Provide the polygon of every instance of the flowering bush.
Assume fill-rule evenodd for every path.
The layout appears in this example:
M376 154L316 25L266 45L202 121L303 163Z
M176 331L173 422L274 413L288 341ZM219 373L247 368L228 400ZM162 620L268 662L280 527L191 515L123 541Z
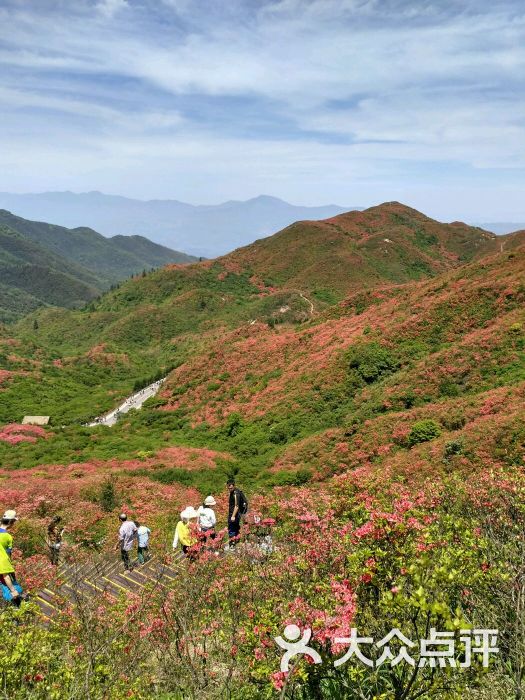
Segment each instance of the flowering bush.
M38 426L15 424L9 424L0 428L0 441L13 445L23 442L36 442L38 438L48 438L49 434L46 430Z

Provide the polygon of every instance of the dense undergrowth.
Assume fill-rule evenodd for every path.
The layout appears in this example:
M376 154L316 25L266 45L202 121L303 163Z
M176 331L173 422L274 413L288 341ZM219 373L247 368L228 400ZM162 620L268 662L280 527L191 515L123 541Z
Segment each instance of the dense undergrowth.
M239 547L235 556L217 557L204 555L183 567L176 587L169 592L145 588L140 595L125 595L119 602L102 597L96 604L80 596L75 613L66 601L58 624L43 630L30 610L3 615L3 627L7 632L0 668L4 688L14 697L34 698L129 697L198 698L204 693L211 698L411 698L440 699L518 697L524 639L519 619L523 612L516 586L523 586L523 477L502 469L477 471L475 485L459 468L453 476L419 475L413 480L405 470L378 468L372 465L335 478L322 489L279 490L254 500L258 509L279 519L272 555L264 556L249 542ZM334 661L344 656L348 645L335 640L350 637L352 627L377 642L397 627L414 646L407 649L417 666L384 663L372 669L354 658L334 668ZM274 640L290 622L313 631L312 643L323 661L315 666L303 657L295 659L290 674L279 671L281 652ZM454 652L444 667L418 666L420 655L417 640L428 639L432 629L448 633L455 642ZM491 654L488 669L474 652L467 665L465 641L473 629L499 629L499 654ZM377 661L380 651L368 641L360 646L365 657ZM406 643L394 639L388 645L394 657Z

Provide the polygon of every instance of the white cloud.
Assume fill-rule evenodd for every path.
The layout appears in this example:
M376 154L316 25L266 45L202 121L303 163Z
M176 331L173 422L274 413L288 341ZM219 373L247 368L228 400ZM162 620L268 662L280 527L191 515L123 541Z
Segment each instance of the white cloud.
M97 9L100 14L107 18L111 18L118 12L123 9L128 8L128 4L127 0L100 0L96 6Z
M457 191L457 177L492 177L493 197L505 209L504 187L510 188L507 171L525 169L525 17L518 0L503 0L493 6L486 1L412 2L405 0L284 0L262 3L234 0L226 6L177 0L141 2L79 0L72 11L46 12L25 3L0 8L0 25L10 28L1 54L0 101L8 106L0 116L5 127L0 135L0 149L7 145L18 180L35 178L29 164L32 154L45 160L52 145L59 154L39 176L67 189L67 178L87 189L103 189L102 182L116 182L127 188L172 189L172 195L208 201L220 192L227 198L267 191L305 201L337 200L355 204L368 203L345 194L350 188L375 193L404 186L417 188L426 162L429 187L443 186L442 171L450 170L448 197ZM42 115L42 109L59 112L58 123ZM235 105L253 104L244 112ZM118 15L118 22L104 21Z

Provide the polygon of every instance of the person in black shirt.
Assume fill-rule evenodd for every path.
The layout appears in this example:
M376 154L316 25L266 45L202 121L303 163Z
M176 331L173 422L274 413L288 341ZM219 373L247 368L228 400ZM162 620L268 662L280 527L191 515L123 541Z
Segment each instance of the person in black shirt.
M236 487L234 479L230 479L227 483L227 487L229 492L228 530L230 547L235 546L235 545L239 538L241 518L240 490Z
M55 516L48 526L46 541L49 549L51 563L55 566L57 566L59 562L59 556L63 537L64 529L61 525L62 520L60 516Z

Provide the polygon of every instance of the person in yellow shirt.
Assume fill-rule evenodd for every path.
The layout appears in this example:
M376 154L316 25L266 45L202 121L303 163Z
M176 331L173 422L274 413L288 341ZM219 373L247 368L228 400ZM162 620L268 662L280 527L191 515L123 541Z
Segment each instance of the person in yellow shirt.
M3 516L0 525L0 582L3 597L18 606L21 599L21 588L17 582L13 564L11 560L11 554L13 546L13 538L10 532L18 520L15 510L7 510Z
M180 520L176 527L173 543L173 550L176 550L180 543L183 553L187 554L190 548L197 543L197 538L195 532L195 519L198 518L198 512L191 506L189 506L180 513Z

